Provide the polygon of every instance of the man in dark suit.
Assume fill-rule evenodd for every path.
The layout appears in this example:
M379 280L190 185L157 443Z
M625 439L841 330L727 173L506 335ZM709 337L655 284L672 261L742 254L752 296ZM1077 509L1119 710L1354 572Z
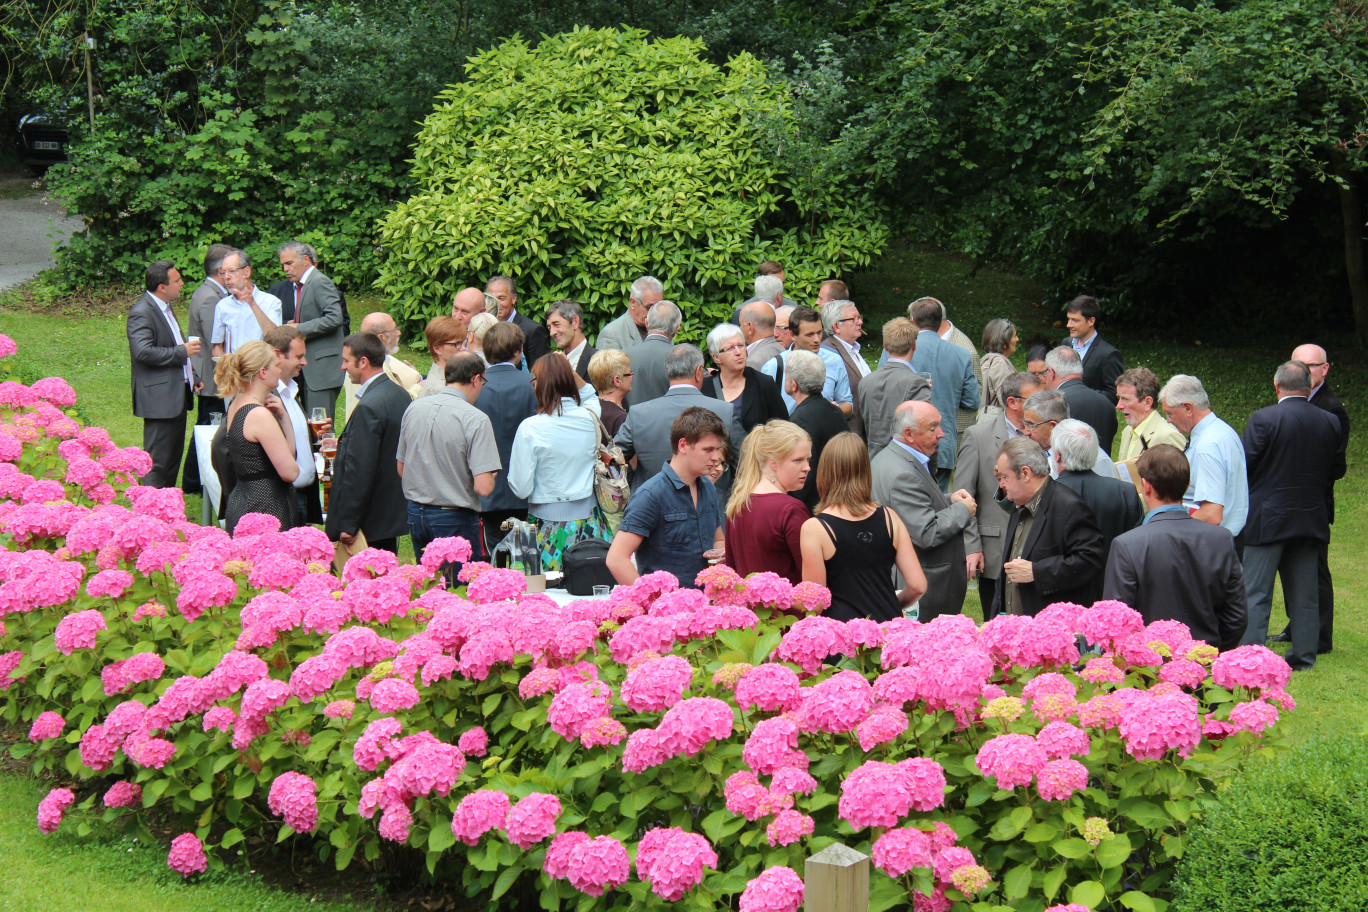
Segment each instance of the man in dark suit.
M1057 389L1064 395L1069 406L1070 417L1083 421L1094 429L1103 452L1110 456L1118 424L1115 403L1099 392L1088 387L1082 380L1082 366L1077 353L1071 346L1061 346L1051 351L1046 357L1048 388Z
M1050 478L1045 452L1035 441L1017 437L1001 445L995 471L1006 499L1017 506L1006 527L1001 579L994 598L994 616L1004 613L1034 615L1053 602L1071 602L1088 606L1100 597L1104 564L1102 536L1090 509L1078 494Z
M145 278L146 293L132 306L127 317L126 332L130 350L133 414L144 419L143 449L152 457L152 468L141 480L142 484L154 487L174 487L184 451L186 416L193 395L202 388L192 369L191 359L202 350L203 340L185 341L171 306L179 298L184 282L171 261L163 260L148 265Z
M918 619L925 622L944 614L960 614L967 589L967 569L964 534L973 521L978 506L970 493L961 488L947 498L931 475L938 446L947 436L942 425L943 417L932 403L920 401L904 402L896 409L893 440L872 461L873 500L896 511L906 527L927 580L927 590L918 603ZM899 576L894 585L901 589L904 583Z
M515 323L524 334L524 342L523 351L529 368L552 349L548 329L517 310L518 297L514 280L507 276L493 276L486 284L486 293L494 296L497 302L497 317L500 321Z
M1125 370L1123 358L1117 349L1097 334L1096 323L1100 315L1100 306L1094 297L1087 295L1079 295L1066 306L1066 325L1070 336L1060 344L1071 347L1080 357L1082 364L1081 378L1084 385L1106 397L1114 409L1117 403L1116 380Z
M555 302L548 310L546 318L548 331L557 348L567 356L574 371L584 383L589 382L589 361L598 350L588 342L583 329L583 312L580 303L566 299Z
M1057 481L1076 492L1091 509L1103 536L1105 560L1114 539L1138 526L1143 517L1142 506L1134 485L1114 477L1104 477L1093 472L1098 448L1096 434L1090 426L1076 419L1065 419L1056 425L1051 436L1051 458L1056 460L1058 470Z
M338 441L326 528L329 538L351 548L360 533L364 533L368 546L397 554L397 538L407 532L407 507L397 466L397 449L403 415L412 398L384 374L385 345L373 333L357 333L343 340L342 366L351 381L359 387L357 404Z
M871 458L877 455L894 437L894 413L903 402L911 400L932 401L931 384L912 369L911 360L915 352L918 333L916 326L907 318L897 317L885 323L882 332L883 347L888 356L882 365L861 382L855 401L865 432Z
M218 280L224 259L234 248L224 244L213 244L207 251L204 262L205 279L193 293L187 309L187 338L210 339L216 302L231 294ZM210 425L211 414L224 414L224 403L213 380L214 367L209 346L204 345L191 360L192 371L202 386L197 395L197 410L196 425ZM198 493L202 491L197 454L193 445L185 457L182 489L187 493Z
M984 509L978 510L975 519L965 530L966 561L970 576L979 574L979 596L985 620L991 619L992 605L1002 566L1003 537L1009 514L992 503L1001 490L994 473L999 449L1006 441L1015 437L1026 437L1023 410L1026 399L1041 388L1039 381L1027 371L1012 373L1002 382L1000 393L1004 406L1003 416L979 423L967 429L961 443L957 461L956 480Z
M823 303L821 310L823 324L826 335L820 347L836 353L844 366L848 379L851 398L851 408L848 421L850 431L864 437L865 429L858 406L861 379L870 374L870 368L861 353L858 341L863 334L863 318L855 304L849 300L839 299Z
M1259 410L1249 417L1242 437L1249 481L1249 515L1244 528L1244 570L1250 617L1242 644L1263 644L1267 637L1274 577L1281 573L1292 644L1285 658L1294 669L1308 669L1315 665L1319 642L1319 608L1316 577L1317 552L1329 538L1329 498L1340 441L1340 424L1331 413L1314 406L1308 399L1311 389L1310 372L1304 363L1289 360L1278 368L1273 382L1279 403Z
M703 354L696 346L684 344L672 347L663 362L669 386L664 395L632 407L614 439L628 460L636 459L631 476L631 487L634 491L659 472L672 457L673 449L670 433L673 422L686 408L700 405L721 417L727 432L728 459L726 471L716 484L722 503L729 496L736 466L745 433L732 405L724 400L708 397L701 392L704 366Z
M632 389L626 394L626 401L629 407L663 396L670 385L665 372L665 360L673 345L673 339L682 322L682 313L672 301L662 300L653 305L647 313L647 336L642 342L627 349L634 377Z
M802 489L794 494L813 511L819 501L816 483L818 466L824 447L834 436L848 431L847 421L840 408L822 396L826 377L825 364L819 356L807 349L788 353L784 377L785 393L796 403L789 415L789 420L805 430L811 439L812 448L809 473Z
M483 353L490 365L485 372L484 384L474 405L491 420L502 466L510 464L512 447L519 424L537 410L536 396L528 375L520 370L519 365L524 338L516 323L509 322L492 325L484 336ZM503 540L502 523L510 519L527 520L527 501L517 496L508 485L506 471L496 474L493 492L481 498L480 514L486 555Z
M307 363L300 375L301 398L306 416L316 407L324 408L329 419L334 418L339 390L343 384L342 347L346 317L340 294L330 279L316 268L313 248L299 241L290 241L280 247L278 253L281 266L292 285L292 299L295 312L294 321L305 340Z
M1189 482L1190 467L1184 454L1168 444L1157 444L1142 453L1137 462L1145 504L1149 509L1141 526L1114 539L1104 575L1103 598L1120 600L1141 613L1146 623L1168 618L1186 624L1194 637L1226 651L1237 646L1247 625L1246 594L1242 569L1234 547L1234 540L1227 530L1192 518L1181 503Z

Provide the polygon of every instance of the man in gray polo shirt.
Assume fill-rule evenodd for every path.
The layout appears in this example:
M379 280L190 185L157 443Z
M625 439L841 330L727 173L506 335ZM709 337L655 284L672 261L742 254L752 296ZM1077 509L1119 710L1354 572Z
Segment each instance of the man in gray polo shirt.
M481 558L479 521L480 498L492 493L495 475L502 467L490 418L472 404L484 383L484 363L477 354L463 353L449 359L445 371L446 387L435 395L419 399L406 409L402 421L396 456L408 513L408 521L416 560L421 561L426 546L438 537L461 536L471 543L475 560ZM449 564L445 570L452 585L461 566Z

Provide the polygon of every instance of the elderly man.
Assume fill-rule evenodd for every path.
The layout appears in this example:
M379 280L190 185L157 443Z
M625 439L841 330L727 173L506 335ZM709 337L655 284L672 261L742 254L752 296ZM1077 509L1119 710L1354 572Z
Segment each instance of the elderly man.
M503 322L511 322L518 326L524 334L524 354L529 367L551 350L550 338L548 329L526 315L519 312L517 308L518 299L517 288L514 279L508 276L498 275L490 278L486 284L485 292L493 297L496 303L496 318Z
M1147 511L1141 526L1114 539L1104 576L1103 597L1122 601L1142 614L1146 623L1167 619L1180 621L1188 627L1194 637L1226 651L1239 644L1247 625L1247 599L1242 569L1231 537L1221 529L1193 519L1181 503L1189 482L1189 465L1181 451L1167 444L1157 444L1140 455L1137 466Z
M782 390L786 388L784 377L787 360L793 351L806 350L818 355L826 366L826 377L823 389L823 397L832 402L848 417L853 409L853 402L844 362L835 351L822 348L823 334L823 322L819 313L812 308L802 306L793 308L789 316L790 326L794 339L792 348L767 363L761 372L775 380ZM795 404L785 392L785 403L791 413Z
M1141 502L1133 485L1116 477L1104 477L1093 471L1099 449L1095 431L1088 425L1076 419L1065 419L1057 424L1051 434L1051 456L1057 480L1077 493L1091 509L1103 535L1104 555L1108 554L1112 541L1118 536L1135 528L1142 519Z
M1316 574L1317 554L1321 544L1329 539L1328 493L1332 486L1340 440L1340 425L1333 415L1310 404L1310 371L1303 362L1288 361L1279 367L1273 380L1278 402L1250 415L1242 438L1249 480L1250 510L1244 530L1244 569L1250 619L1241 644L1263 644L1267 636L1274 578L1281 574L1292 644L1285 658L1295 671L1313 667L1320 649L1320 618Z
M647 314L647 325L648 333L644 341L625 350L633 367L634 379L632 389L628 392L625 400L629 407L663 396L670 385L665 368L666 356L673 346L673 339L682 322L682 312L672 301L661 300L651 307Z
M1185 452L1190 464L1191 480L1183 502L1197 519L1224 527L1234 536L1241 535L1249 510L1249 489L1244 448L1240 437L1231 427L1212 412L1208 396L1200 380L1194 376L1178 374L1171 377L1160 392L1160 403L1170 423L1190 438Z
M307 413L316 407L323 407L330 421L334 416L339 389L343 384L342 345L349 319L340 292L331 280L316 267L316 256L312 247L299 241L290 241L278 248L277 255L286 277L292 284L295 311L294 322L305 340L307 362L300 374L301 402Z
M1040 383L1029 372L1010 373L1000 387L1004 410L1001 418L979 423L966 430L961 442L957 462L956 481L973 495L977 503L988 504L995 499L1000 490L994 471L1000 446L1011 438L1025 437L1023 406L1028 397L1041 389ZM966 561L969 578L979 575L979 596L985 620L991 618L991 612L1002 564L1003 535L1007 521L1007 512L988 506L976 513L976 521L965 530Z
M298 517L300 525L322 521L321 506L318 497L318 482L311 444L310 429L305 415L297 401L298 387L296 380L307 363L306 344L296 325L286 324L267 330L264 340L275 349L281 376L276 389L276 395L268 398L265 404L275 416L293 450L298 470L293 486L298 502ZM330 428L329 422L323 426L324 432Z
M465 287L453 297L451 316L459 320L468 327L475 316L488 312L488 300L484 291L473 287Z
M826 369L822 359L811 351L801 350L788 354L785 378L785 393L795 404L788 419L807 432L811 440L810 470L802 489L794 494L812 510L816 507L819 499L816 486L817 470L824 447L836 435L848 431L846 420L839 408L823 397Z
M548 309L546 320L549 333L558 350L566 355L572 368L582 381L587 382L590 360L598 350L588 342L583 329L583 311L581 305L573 300L563 299L556 302Z
M790 316L796 305L783 304L775 309L775 338L783 351L789 350L793 346L794 334L793 329L790 324Z
M759 370L771 359L779 355L786 348L775 339L776 314L774 307L769 303L757 301L743 307L740 316L740 326L747 345L747 366Z
M1046 384L1049 389L1056 389L1063 393L1068 402L1071 417L1081 420L1093 427L1097 434L1100 446L1105 453L1110 454L1117 428L1116 405L1107 397L1085 385L1082 380L1082 363L1076 351L1072 347L1062 346L1052 350L1044 359L1051 379Z
M629 306L626 312L606 325L598 334L595 344L598 350L615 349L625 351L645 340L647 333L646 320L649 309L664 298L662 282L651 276L641 276L632 282L629 291Z
M1136 458L1151 446L1166 443L1182 452L1187 443L1181 431L1168 422L1157 406L1160 386L1158 378L1147 368L1139 367L1125 371L1116 380L1117 405L1125 420L1117 461L1122 462Z
M736 308L729 322L739 325L740 309L747 305L759 301L763 301L777 307L784 301L783 292L786 275L781 265L773 261L765 261L758 266L753 296L741 302Z
M233 352L247 341L262 339L266 331L281 323L281 303L279 299L256 287L253 282L250 262L245 252L235 249L225 256L222 268L230 294L220 299L215 306L211 337L214 358Z
M394 356L399 347L400 333L393 318L384 312L372 312L363 319L360 328L361 332L374 334L380 339L385 348L383 371L393 382L415 399L419 397L424 379L423 375L411 365ZM345 418L349 421L356 405L356 386L349 378L344 384Z
M193 371L191 360L201 349L201 340L186 341L171 307L180 297L184 282L171 261L161 260L150 264L146 270L145 293L131 308L127 318L126 333L130 351L133 412L144 421L143 448L152 458L152 468L141 480L141 484L154 487L173 487L184 451L186 415L193 394L203 387Z
M519 369L523 340L522 331L513 323L496 323L485 334L483 353L489 363L478 396L473 404L491 420L502 466L509 466L513 444L519 424L538 410L536 396L527 376ZM480 507L486 554L490 554L503 538L502 523L510 519L527 520L527 501L517 496L508 485L506 475L502 473L496 477L492 493L483 495Z
M978 381L975 376L971 356L962 349L940 338L939 330L943 320L944 308L938 300L928 297L919 299L910 305L910 315L919 330L912 365L915 370L930 374L933 402L941 413L948 444L938 450L936 476L942 491L948 491L956 460L958 447L957 420L960 409L977 411L982 403Z
M911 400L932 401L931 384L912 369L911 360L915 351L918 332L916 327L909 319L898 317L884 323L882 338L884 350L887 356L882 365L860 383L857 401L859 413L865 432L871 457L875 456L894 438L894 413L903 402Z
M1017 506L1007 524L1000 585L996 589L993 614L1038 614L1047 604L1063 601L1090 606L1100 595L1104 562L1102 536L1089 507L1075 492L1050 478L1046 454L1033 440L1014 438L1002 444L994 471L1006 499Z
M1050 457L1049 468L1052 477L1057 474L1057 465L1050 453L1052 432L1058 423L1071 417L1070 406L1061 391L1046 389L1032 394L1023 405L1023 427L1029 437L1042 447ZM1115 468L1109 457L1100 447L1096 448L1092 471L1105 477L1116 478Z
M860 381L870 374L870 368L861 354L858 340L863 334L863 318L855 304L848 300L839 299L822 304L821 312L825 335L819 355L824 351L830 351L840 358L849 382L851 401L849 411L842 405L842 410L847 413L851 432L864 436L864 427L859 410L854 406L859 397Z
M1117 349L1097 334L1096 323L1101 313L1097 299L1088 295L1080 295L1066 305L1066 325L1070 336L1061 343L1070 347L1078 354L1082 364L1081 377L1083 384L1107 398L1114 408L1117 404L1116 381L1125 368L1123 358Z
M919 400L901 403L895 413L895 433L892 442L872 460L873 500L894 510L906 526L927 581L927 590L918 603L917 618L924 623L940 615L961 613L967 589L967 570L964 534L974 519L978 504L967 490L959 489L947 498L934 480L932 462L942 441L949 439L942 425L943 417L933 404ZM899 576L894 586L901 589L903 582Z

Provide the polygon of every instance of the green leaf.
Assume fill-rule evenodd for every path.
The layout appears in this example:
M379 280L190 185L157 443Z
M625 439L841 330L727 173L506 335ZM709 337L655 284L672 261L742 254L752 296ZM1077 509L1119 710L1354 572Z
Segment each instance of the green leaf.
M1095 909L1104 901L1106 894L1102 884L1096 881L1084 881L1075 885L1070 892L1070 901L1086 906L1090 909Z
M1069 871L1069 866L1058 864L1046 871L1042 879L1042 888L1047 899L1053 901Z
M492 901L498 900L501 897L509 890L516 881L522 870L520 867L508 867L501 871L495 883L490 899Z
M498 705L504 694L496 692L491 694L485 698L481 706L481 712L483 716L489 716Z
M428 852L439 853L456 844L457 838L450 826L439 820L430 831L427 842Z
M1142 892L1132 890L1122 894L1119 898L1121 905L1136 912L1157 912L1155 903L1150 896Z
M1108 839L1103 840L1097 848L1096 856L1099 864L1102 868L1112 868L1124 864L1129 858L1132 852L1132 847L1128 836L1123 833L1119 833Z
M1008 900L1014 900L1026 896L1030 889L1034 873L1030 865L1020 865L1011 869L1003 879L1003 890Z
M1051 824L1043 822L1039 822L1027 828L1024 833L1022 838L1029 842L1034 843L1046 842L1055 838L1058 834L1058 829Z
M1079 859L1091 855L1094 848L1081 838L1067 838L1054 842L1052 845L1056 852L1063 857L1071 859Z

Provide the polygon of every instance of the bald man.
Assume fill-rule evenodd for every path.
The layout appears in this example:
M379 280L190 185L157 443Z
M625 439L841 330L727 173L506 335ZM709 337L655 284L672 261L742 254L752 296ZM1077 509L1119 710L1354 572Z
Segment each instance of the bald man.
M373 333L379 337L386 350L383 372L397 385L415 399L421 390L424 377L415 367L393 356L398 349L401 335L392 317L386 313L375 312L365 316L359 331ZM349 420L357 402L356 394L358 387L348 379L344 384L345 418Z
M466 287L454 296L453 301L451 316L460 320L468 326L476 314L488 312L487 300L484 292L478 288Z

